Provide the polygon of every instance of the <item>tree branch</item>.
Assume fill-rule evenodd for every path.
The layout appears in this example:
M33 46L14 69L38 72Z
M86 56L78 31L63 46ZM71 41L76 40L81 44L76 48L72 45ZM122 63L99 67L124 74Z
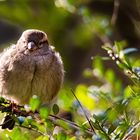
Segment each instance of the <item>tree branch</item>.
M114 7L112 16L111 21L112 25L115 25L116 23L116 19L117 21L118 14L120 3L120 1L118 0L114 0Z
M10 103L12 102L8 100L4 100L3 102L0 102L0 110L3 114L4 112L11 115L16 115L16 117L23 116L25 117L30 116L34 119L36 119L36 115L40 114L39 113L38 111L32 112L33 111L27 112L24 108L24 106L21 106L14 103ZM64 126L60 126L60 124L56 121L59 120L60 120L70 125L70 127L77 130L81 130L83 127L78 125L75 123L66 119L62 118L61 117L50 114L48 118L50 120L56 125L62 127ZM44 135L44 133L38 130L31 127L26 126L22 125L19 125L15 124L18 126L24 128L29 129L33 131L35 131L41 134L42 135ZM92 136L94 133L90 130L86 128L85 127L85 131L84 132L89 135ZM8 120L6 121L2 124L0 124L0 126L1 126L11 121L12 120Z

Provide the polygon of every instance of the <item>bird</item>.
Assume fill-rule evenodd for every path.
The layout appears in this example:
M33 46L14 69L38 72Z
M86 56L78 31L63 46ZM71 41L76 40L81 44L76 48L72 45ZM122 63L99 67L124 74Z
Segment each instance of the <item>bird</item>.
M49 43L47 35L45 32L37 29L26 29L21 35L21 36L15 45L11 45L10 47L3 50L4 51L0 53L0 95L18 104L24 105L29 103L30 99L33 95L35 95L39 97L42 104L46 104L48 105L53 104L56 100L59 91L63 84L64 78L64 68L62 59L59 53L55 49L55 47L51 46Z

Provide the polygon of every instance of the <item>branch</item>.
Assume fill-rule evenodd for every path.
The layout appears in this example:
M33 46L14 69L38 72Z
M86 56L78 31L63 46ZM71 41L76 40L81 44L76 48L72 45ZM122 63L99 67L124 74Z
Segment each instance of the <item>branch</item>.
M95 132L94 129L93 125L92 124L85 111L83 108L82 104L80 102L76 96L73 90L71 90L74 96L78 102L87 120L93 132Z
M116 19L117 21L118 14L120 3L120 1L118 0L114 0L114 7L112 16L111 21L112 25L115 25L116 23Z
M38 111L32 112L33 111L27 112L24 108L24 106L21 106L14 103L10 103L12 102L8 100L4 100L3 102L0 102L0 110L2 113L6 112L8 114L12 115L16 115L16 117L20 116L24 116L25 117L30 116L34 119L36 119L36 115L40 114L39 113ZM59 126L64 127L60 125L57 121L58 120L60 120L70 125L70 127L77 130L81 130L83 127L78 125L75 123L66 119L62 118L61 117L50 114L48 118L49 119L56 125ZM31 127L26 126L22 125L17 125L16 123L16 125L21 127L24 128L29 129L33 131L35 131L41 134L42 135L44 135L44 133L38 130ZM85 127L85 131L84 132L89 135L92 136L93 134L93 132L86 128ZM7 120L2 124L0 124L0 126L2 126L6 124L12 120L10 119L8 120Z
M22 125L17 125L17 124L15 125L26 129L31 130L40 134L41 135L45 136L45 134L37 129L30 127Z
M83 127L80 126L73 122L63 118L59 117L60 116L48 115L50 116L49 119L53 121L55 121L52 119L56 118L55 119L63 121L71 125L69 126L72 127L74 129L79 130L83 128ZM83 132L85 132L89 135L92 136L94 133L88 129L86 128L87 129ZM59 126L57 122L56 124L56 120L54 123ZM51 117L53 118L50 118Z
M138 122L134 124L134 125L123 138L122 140L126 140L131 136L133 135L131 135L135 130L135 129L139 127L140 125L140 121L138 121Z

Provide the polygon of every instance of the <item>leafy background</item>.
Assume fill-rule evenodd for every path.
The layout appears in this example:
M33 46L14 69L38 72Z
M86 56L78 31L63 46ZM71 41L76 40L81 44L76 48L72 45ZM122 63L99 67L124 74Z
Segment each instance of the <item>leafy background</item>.
M64 62L65 72L65 80L64 85L60 92L57 105L53 106L52 113L60 117L59 123L56 127L54 122L48 120L48 110L42 108L39 112L43 122L43 124L37 122L29 117L15 116L17 124L23 124L20 126L15 126L12 131L5 130L1 132L0 139L12 139L17 140L22 138L26 140L31 139L45 140L50 138L53 139L69 139L73 140L78 139L93 139L97 140L102 139L138 139L140 131L139 126L140 100L140 61L139 56L140 34L140 2L136 0L75 0L7 0L0 0L0 50L16 42L16 41L24 30L31 28L36 28L44 31L48 34L49 42L56 47L56 50L60 52ZM33 97L29 104L33 111L39 107L39 99ZM63 121L63 116L78 125L79 129L72 127L70 122ZM73 92L76 95L77 99L73 96ZM82 109L78 101L82 104Z

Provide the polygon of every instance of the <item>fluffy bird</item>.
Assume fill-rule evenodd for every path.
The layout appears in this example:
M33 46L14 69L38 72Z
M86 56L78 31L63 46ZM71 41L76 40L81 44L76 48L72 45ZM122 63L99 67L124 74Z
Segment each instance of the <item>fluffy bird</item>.
M34 29L30 29L23 32L16 45L13 45L5 50L0 54L0 95L5 97L17 103L22 104L27 104L32 96L35 95L39 96L43 104L52 104L56 98L59 90L60 89L63 82L64 74L64 70L62 61L60 56L58 52L55 51L53 46L49 45L49 44L47 36L45 32L38 30Z

